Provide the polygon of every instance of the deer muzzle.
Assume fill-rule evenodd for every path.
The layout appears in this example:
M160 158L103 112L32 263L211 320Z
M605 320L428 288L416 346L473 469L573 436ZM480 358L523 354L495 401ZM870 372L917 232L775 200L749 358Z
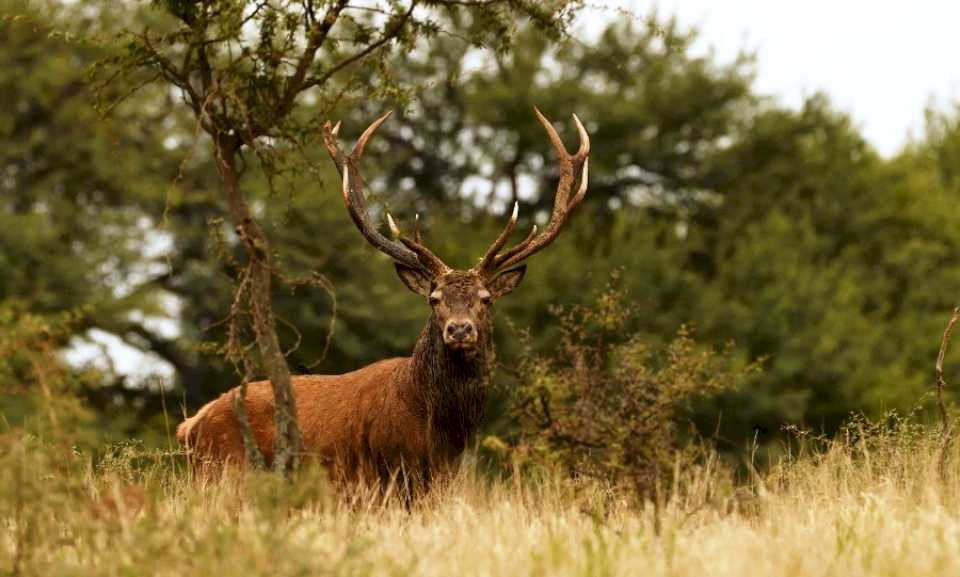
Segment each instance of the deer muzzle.
M463 348L471 346L477 342L477 331L473 322L468 319L449 319L445 325L444 332L444 342L449 346L456 348Z

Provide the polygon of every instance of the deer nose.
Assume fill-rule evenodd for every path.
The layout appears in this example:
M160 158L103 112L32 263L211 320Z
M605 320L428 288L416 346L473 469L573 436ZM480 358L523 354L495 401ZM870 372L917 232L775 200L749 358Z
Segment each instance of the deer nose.
M463 342L475 339L475 329L473 323L469 320L451 320L446 323L445 330L445 336L448 341Z

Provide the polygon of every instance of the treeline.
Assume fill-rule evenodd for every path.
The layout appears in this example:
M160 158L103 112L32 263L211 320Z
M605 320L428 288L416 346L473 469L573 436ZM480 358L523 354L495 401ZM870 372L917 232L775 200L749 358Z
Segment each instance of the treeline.
M813 95L797 110L787 108L753 88L754 64L749 54L727 63L691 48L697 33L656 17L614 22L594 41L552 37L521 27L510 51L485 53L453 34L439 34L385 59L376 70L360 67L343 84L371 87L369 98L326 91L300 103L303 118L342 120L347 140L389 107L397 110L365 157L376 212L386 207L406 224L419 212L429 242L453 266L468 267L495 235L512 200L519 200L522 231L550 211L558 166L530 107L537 104L575 142L569 113L576 112L593 136L588 198L557 243L533 262L523 288L498 307L498 358L508 367L523 354L519 332L529 331L531 349L547 356L560 349L563 337L550 305L590 305L614 278L633 313L618 332L656 347L672 342L683 327L738 368L761 362L741 386L703 399L692 407L702 434L715 435L736 449L749 440L772 440L788 422L833 432L853 410L879 416L885 409L924 407L940 335L960 290L960 215L960 117L955 110L928 110L926 130L890 159L881 157L824 94ZM176 93L154 84L145 88L105 82L95 65L119 48L97 43L97 33L154 17L112 3L108 14L95 3L49 4L0 0L0 40L0 332L0 383L6 420L14 422L40 410L49 369L83 399L85 419L113 435L153 435L163 430L163 407L176 416L184 403L190 411L237 383L238 373L221 355L237 273L233 258L240 250L227 223L208 146ZM266 169L250 154L242 176L284 272L291 279L322 273L321 283L279 283L274 296L281 340L293 372L343 372L380 358L408 354L428 309L400 285L388 261L363 243L343 207L334 170L319 145L280 156ZM104 367L75 367L64 362L58 352L98 330L172 366L176 382L121 376ZM491 407L492 426L507 428L502 419L508 385ZM384 75L401 81L379 91ZM519 378L503 371L503 384Z

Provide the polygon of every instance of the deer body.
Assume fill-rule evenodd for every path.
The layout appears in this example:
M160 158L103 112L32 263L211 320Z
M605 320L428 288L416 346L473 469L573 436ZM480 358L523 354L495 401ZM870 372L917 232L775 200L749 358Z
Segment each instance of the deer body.
M371 447L377 447L377 453L388 454L390 450L386 443L391 430L404 431L404 437L411 440L412 416L398 401L399 396L396 374L410 359L388 359L344 375L309 375L292 377L298 423L304 435L304 446L307 453L333 463L339 455L345 458L369 452ZM241 427L233 408L236 395L240 394L240 388L236 387L207 404L178 428L178 441L190 448L199 463L244 463L245 455ZM259 381L247 384L245 398L247 414L255 440L268 463L272 462L274 434L274 398L269 381ZM350 467L354 463L344 462L344 466Z
M488 345L469 352L445 347L438 322L432 317L414 349L413 356L383 360L353 372L340 375L305 375L293 377L296 411L307 457L321 459L335 475L350 479L386 479L401 467L425 479L433 469L453 465L482 417L493 354L492 347ZM245 455L241 427L233 408L241 387L235 387L209 403L178 427L177 437L180 444L189 447L198 463L244 463ZM269 464L272 460L274 433L274 402L272 388L267 380L247 384L245 403L255 441Z
M366 209L359 163L368 140L389 115L382 116L364 131L349 156L340 151L336 141L339 126L324 125L324 143L342 176L342 191L349 214L366 240L393 259L399 278L412 291L426 298L432 313L410 357L387 359L343 375L312 375L293 377L297 421L303 434L306 456L321 459L339 479L389 480L401 472L426 480L455 464L481 420L493 361L491 303L514 290L525 276L525 259L551 243L558 235L571 211L582 201L586 191L589 138L578 118L573 116L582 143L575 154L569 154L547 119L535 109L560 159L560 180L550 221L539 236L536 228L517 246L503 250L517 222L517 204L508 223L477 265L465 271L451 269L421 242L418 220L414 239L403 236L388 213L387 219L395 240L387 239L373 224ZM178 427L177 437L201 465L244 464L245 451L241 424L233 409L241 390L238 386L202 408ZM272 460L274 435L274 399L269 381L248 383L244 403L255 441L268 463ZM578 177L581 183L574 194L573 186Z

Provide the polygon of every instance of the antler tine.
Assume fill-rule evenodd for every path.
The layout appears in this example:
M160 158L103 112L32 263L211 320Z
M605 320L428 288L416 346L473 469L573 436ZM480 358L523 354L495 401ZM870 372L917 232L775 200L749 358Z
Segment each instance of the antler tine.
M579 118L574 112L572 115L578 134L580 141L580 145L575 156L585 158L588 156L590 149L590 140L589 135Z
M415 233L415 239L411 239L403 235L392 216L387 212L388 224L393 235L405 246L416 254L420 263L429 271L436 276L450 270L450 268L421 242L419 219L419 215L416 216Z
M538 107L534 106L533 109L538 120L547 132L551 143L561 158L567 156L566 148L562 141L562 140L548 119L541 112Z
M565 147L559 135L548 119L534 106L535 115L544 127L560 161L560 177L549 222L542 234L536 235L536 227L526 239L502 255L492 254L490 258L484 257L485 271L489 275L516 265L553 242L560 232L570 214L584 200L588 183L588 160L590 149L589 135L578 117L574 113L573 120L578 132L580 143L577 152L571 155ZM580 185L573 197L569 197L579 172ZM497 249L502 248L502 243Z
M405 266L434 274L439 271L442 261L417 242L417 248L408 247L402 238L398 242L390 239L381 234L371 221L365 200L359 164L368 141L384 121L391 115L392 111L378 118L366 128L354 146L350 155L343 154L337 142L337 137L340 127L339 122L333 127L328 120L323 126L323 144L333 160L342 179L342 191L346 207L352 219L366 240L373 246ZM388 215L392 230L397 226Z
M566 209L568 198L578 164L583 163L589 154L590 141L589 136L576 114L572 115L580 140L580 144L577 151L574 155L569 154L558 133L549 120L540 112L538 108L534 107L535 114L546 131L560 162L560 183L557 190L554 206L551 216L551 221L562 211Z
M351 157L355 158L358 163L370 138L382 124L384 122L391 116L393 111L390 110L368 126L357 140L351 153Z
M518 201L515 201L511 217L507 223L503 230L494 242L488 249L477 265L476 269L481 271L488 270L493 262L498 253L506 243L513 231L517 223L519 210L519 206Z
M497 266L497 262L501 263L505 262L515 255L526 248L536 236L538 229L537 225L533 225L530 231L523 241L516 245L497 257L492 268L491 272L504 268L501 266Z

